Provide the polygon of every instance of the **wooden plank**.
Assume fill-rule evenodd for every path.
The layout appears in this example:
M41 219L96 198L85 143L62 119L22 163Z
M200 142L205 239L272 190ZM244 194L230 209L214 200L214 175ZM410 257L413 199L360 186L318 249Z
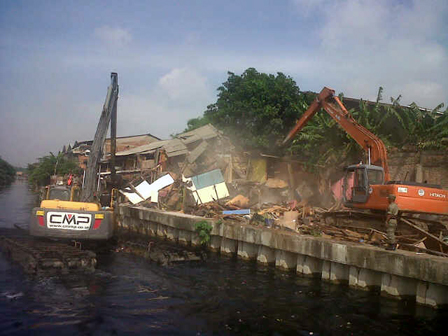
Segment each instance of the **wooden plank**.
M188 158L188 162L191 163L195 162L198 157L205 151L208 145L205 141L203 141L193 150L189 153Z
M403 246L411 248L421 252L425 252L425 253L437 255L437 256L448 257L448 254L435 251L428 249L423 248L415 246L411 244L400 243L399 246Z
M448 253L448 244L441 240L437 237L424 230L413 223L410 220L401 218L399 221L404 223L427 238L424 244L425 244L430 250L437 251L444 253Z

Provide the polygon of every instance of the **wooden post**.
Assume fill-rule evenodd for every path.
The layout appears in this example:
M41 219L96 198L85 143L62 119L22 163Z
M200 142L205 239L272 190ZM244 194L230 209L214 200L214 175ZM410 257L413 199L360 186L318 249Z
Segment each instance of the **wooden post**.
M290 200L294 200L295 198L295 187L294 174L291 161L290 163L289 161L287 164L289 179L289 194Z
M228 164L229 170L228 182L231 183L233 182L233 164L232 160L233 162L232 154L230 154L229 161L229 166Z

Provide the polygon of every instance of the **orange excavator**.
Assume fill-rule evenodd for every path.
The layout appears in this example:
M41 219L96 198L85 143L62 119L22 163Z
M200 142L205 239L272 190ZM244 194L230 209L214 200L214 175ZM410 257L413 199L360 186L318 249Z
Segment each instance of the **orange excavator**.
M391 181L387 159L386 147L380 139L356 121L350 114L336 95L334 90L324 87L316 98L283 141L284 145L290 142L298 132L302 130L309 121L319 110L324 109L360 146L365 150L367 163L347 166L343 186L343 200L346 207L359 209L384 210L388 209L388 194L396 195L396 202L400 208L400 212L413 214L420 213L443 215L448 215L448 191L437 185L405 181Z

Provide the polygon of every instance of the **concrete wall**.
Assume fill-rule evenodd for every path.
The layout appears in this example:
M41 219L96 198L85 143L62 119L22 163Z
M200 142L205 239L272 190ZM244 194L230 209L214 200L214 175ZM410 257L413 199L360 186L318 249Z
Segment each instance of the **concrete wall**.
M317 237L296 235L295 233L227 222L217 223L207 220L213 226L210 249L223 254L234 255L247 260L253 259L265 264L272 264L282 269L293 270L303 276L319 277L324 280L349 285L362 290L380 289L383 295L398 298L415 298L416 302L434 307L448 305L448 259L404 251L388 251L371 246L347 242L339 242ZM194 224L205 218L190 215L122 205L119 209L118 235L134 234L140 236L158 236L182 244L199 245L199 240L194 230Z
M439 184L448 189L448 151L424 151L420 152L416 150L401 150L390 152L388 155L389 166L392 180L404 180L420 182L426 181L432 184Z

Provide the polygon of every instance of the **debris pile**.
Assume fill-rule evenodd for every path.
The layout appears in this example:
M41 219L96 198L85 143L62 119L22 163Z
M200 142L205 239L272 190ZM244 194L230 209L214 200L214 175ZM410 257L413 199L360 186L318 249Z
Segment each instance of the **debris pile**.
M159 181L172 181L169 185L157 190L157 197L148 196L139 205L158 208L170 211L178 211L216 220L229 220L243 224L289 231L297 234L306 235L341 241L345 241L378 246L384 246L387 241L385 221L384 215L346 211L334 211L320 207L311 206L306 202L291 201L280 204L267 203L251 202L251 199L239 193L229 200L226 184L222 181L222 175L216 171L211 174L205 174L201 176L208 181L209 185L196 176L189 179L178 177L173 173L165 175L151 185L155 184L165 186ZM396 237L400 248L413 251L429 253L442 256L448 256L448 243L442 239L448 235L447 227L438 225L439 238L430 233L428 228L423 229L425 222L414 218L407 218L403 217L398 228ZM147 196L148 192L142 190L140 183L135 189L142 196ZM215 175L217 184L213 184L212 175ZM359 221L365 224L360 226Z
M147 207L154 207L169 211L177 211L218 220L229 220L246 225L252 225L288 231L297 234L306 235L350 242L383 246L387 240L385 220L385 214L381 214L343 209L341 202L334 202L328 179L317 177L304 171L303 164L297 161L271 155L253 154L239 150L225 137L210 124L193 131L181 134L171 140L159 141L116 154L127 161L141 164L137 174L128 177L125 187L120 190L123 197L122 201ZM421 218L403 217L396 232L399 248L448 256L448 244L443 240L448 234L447 225L434 224ZM331 196L330 203L323 195Z

